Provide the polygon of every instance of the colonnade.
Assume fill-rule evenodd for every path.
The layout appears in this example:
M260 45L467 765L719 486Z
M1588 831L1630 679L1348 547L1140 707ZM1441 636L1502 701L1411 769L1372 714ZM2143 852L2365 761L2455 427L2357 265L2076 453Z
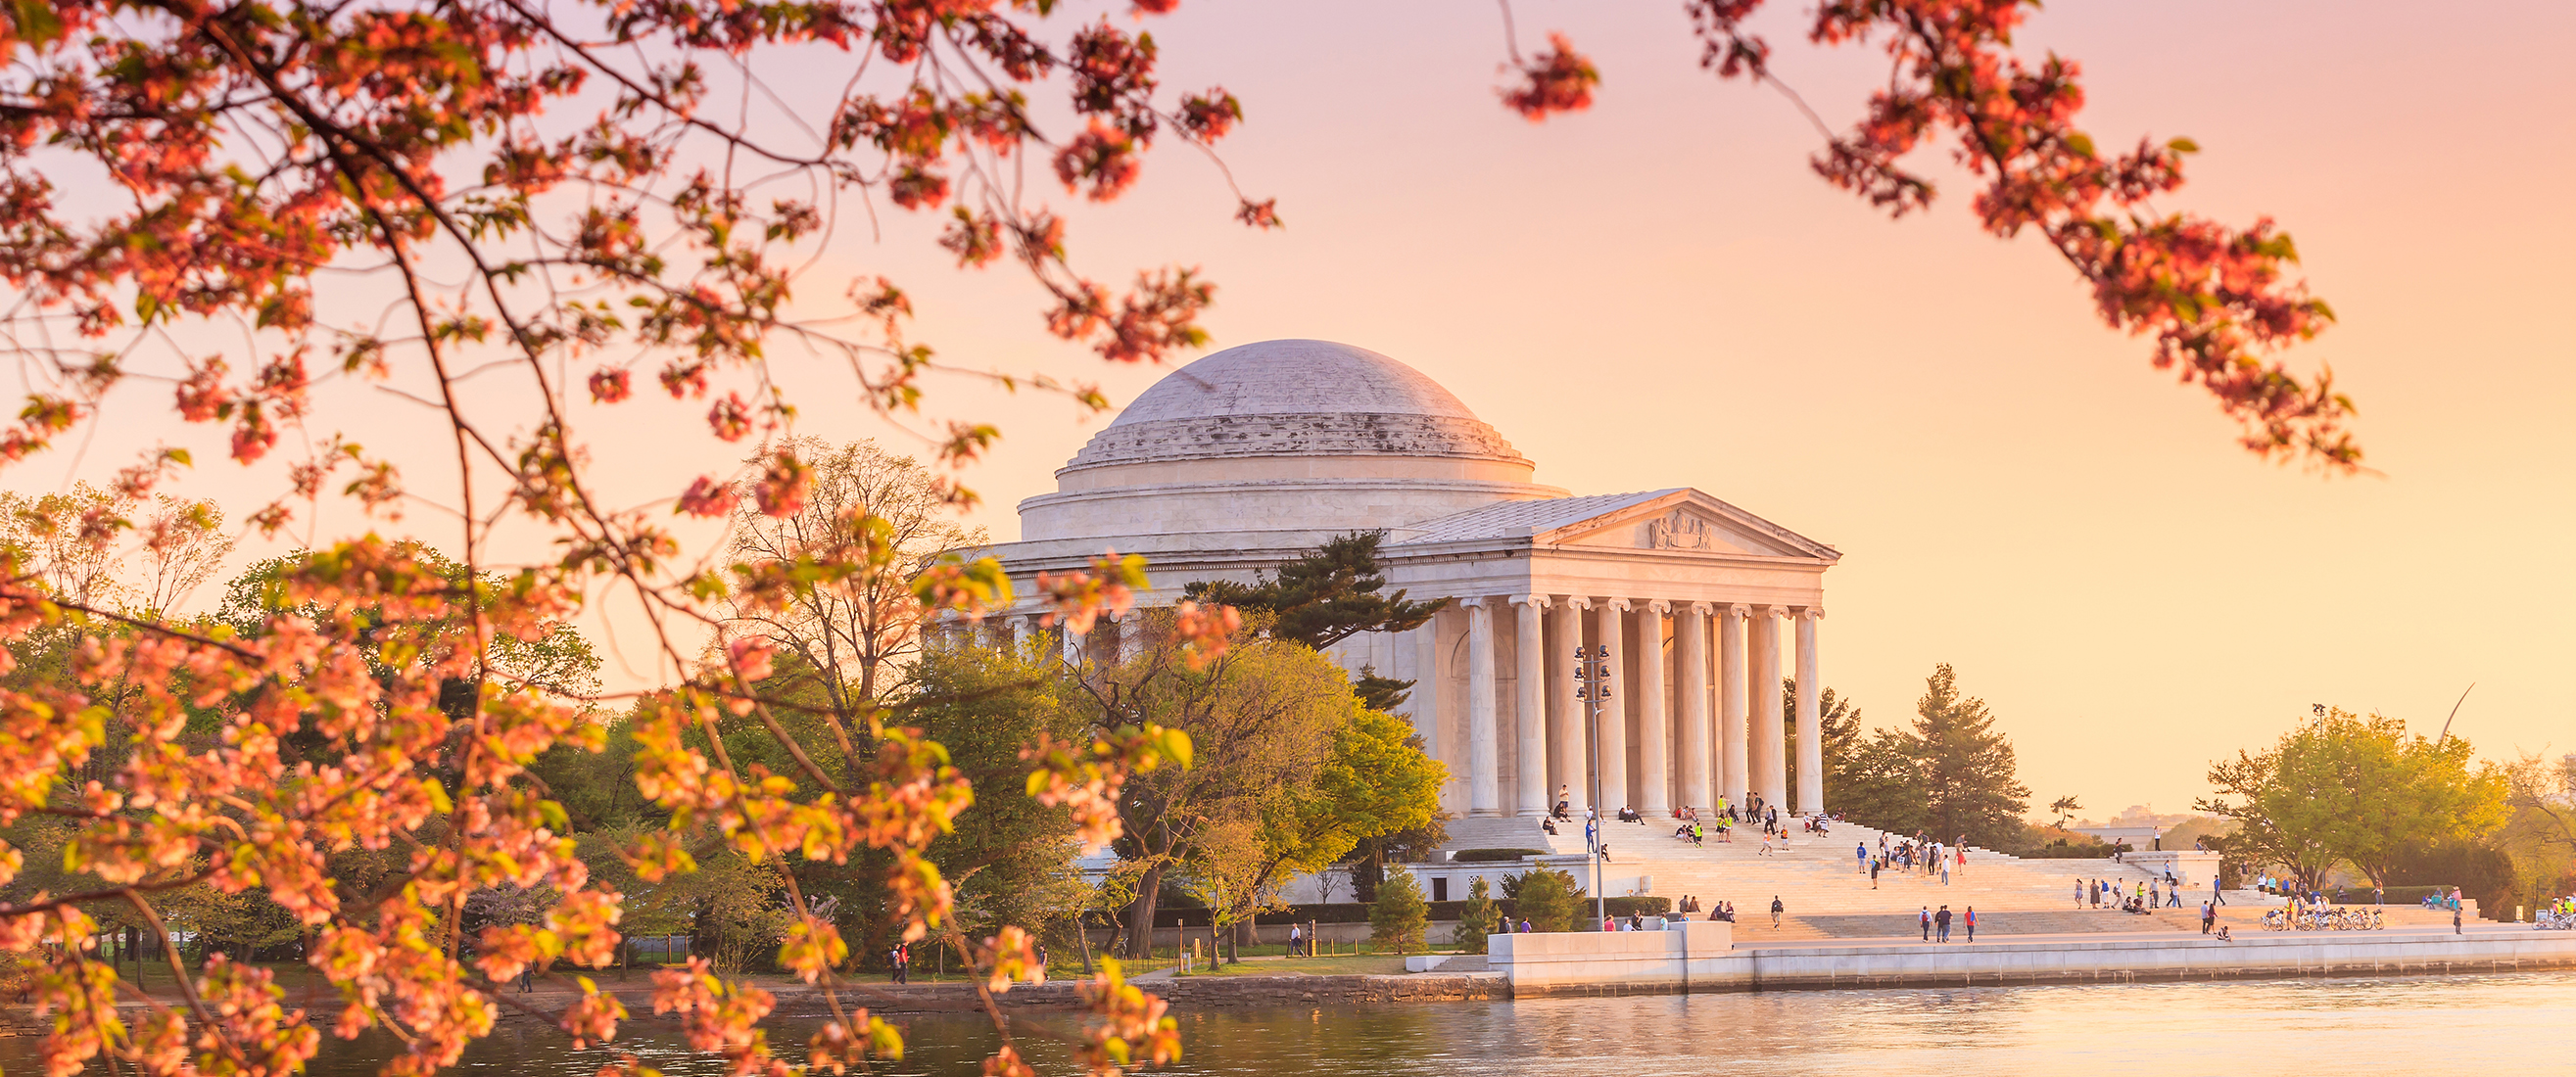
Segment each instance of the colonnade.
M1822 610L1808 606L1695 602L1575 595L1521 594L1464 598L1463 755L1442 753L1464 768L1467 816L1544 815L1561 787L1579 812L1597 796L1605 813L1632 806L1652 817L1684 806L1709 807L1721 796L1744 805L1751 793L1788 811L1788 756L1779 708L1783 659L1795 648L1798 814L1823 811L1823 773L1818 702L1821 681L1817 632ZM1439 620L1418 630L1417 671L1438 670L1444 636ZM1597 655L1604 646L1610 654L1606 679L1578 678L1578 647ZM1434 684L1416 686L1417 705L1443 706ZM1500 666L1504 633L1509 633L1509 673Z
M993 612L974 622L949 614L925 629L925 644L934 649L944 646L971 645L1010 650L1023 641L1038 640L1069 663L1079 666L1088 654L1108 663L1122 661L1126 653L1121 647L1138 628L1143 611L1134 609L1114 618L1104 616L1095 622L1089 634L1074 634L1047 622L1048 612Z

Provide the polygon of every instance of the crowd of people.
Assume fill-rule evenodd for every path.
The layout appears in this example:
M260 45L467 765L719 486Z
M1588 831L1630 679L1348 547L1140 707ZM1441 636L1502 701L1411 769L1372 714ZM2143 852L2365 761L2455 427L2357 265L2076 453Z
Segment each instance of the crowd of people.
M1967 863L1967 851L1964 834L1955 842L1946 844L1919 832L1911 838L1891 841L1888 835L1881 834L1878 849L1874 855L1866 842L1855 843L1855 872L1868 875L1875 890L1882 872L1891 871L1937 875L1945 886L1950 884L1952 870L1964 873Z
M2075 901L2078 908L2103 909L2145 915L2158 908L2181 908L2182 883L2169 873L2159 879L2122 881L2098 879L2077 879L2075 886ZM2212 900L2221 906L2225 902L2213 883Z

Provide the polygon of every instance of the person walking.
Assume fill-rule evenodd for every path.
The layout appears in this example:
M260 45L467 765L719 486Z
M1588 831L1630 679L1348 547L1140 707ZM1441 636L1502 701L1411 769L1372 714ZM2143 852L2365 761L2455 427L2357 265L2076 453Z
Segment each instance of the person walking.
M2215 921L2215 908L2210 902L2204 901L2201 906L2201 934L2206 935L2210 934Z
M531 993L533 990L534 964L523 965L517 980L518 993Z
M1950 885L1950 864L1946 859L1941 862L1941 879L1944 886Z
M1873 890L1880 888L1878 881L1882 866L1880 861L1873 859L1869 863L1869 876Z
M2085 907L2085 881L2079 878L2075 884L2075 905L2079 910Z
M1964 921L1966 933L1966 940L1969 944L1974 942L1976 923L1973 906L1966 906Z
M1935 924L1939 942L1944 943L1949 941L1951 925L1953 916L1946 904L1935 914Z
M1289 941L1289 956L1302 956L1304 939L1302 924L1293 925Z
M908 984L908 947L906 943L898 942L889 949L889 958L893 984Z
M1920 919L1923 941L1930 942L1933 923L1933 918L1929 906L1925 904L1922 908Z
M2154 908L2161 906L2162 896L2160 883L2150 882L2148 893L2148 908Z
M2455 935L2464 934L2463 927L2462 911L2460 906L2456 904L2452 908L2455 933Z
M2223 906L2225 903L2221 884L2222 880L2220 875L2214 874L2211 881L2212 897L2213 906Z
M1868 850L1865 842L1856 843L1856 870L1866 872L1868 868Z
M1772 925L1776 931L1781 925L1782 916L1785 911L1785 905L1780 896L1776 894L1770 906Z

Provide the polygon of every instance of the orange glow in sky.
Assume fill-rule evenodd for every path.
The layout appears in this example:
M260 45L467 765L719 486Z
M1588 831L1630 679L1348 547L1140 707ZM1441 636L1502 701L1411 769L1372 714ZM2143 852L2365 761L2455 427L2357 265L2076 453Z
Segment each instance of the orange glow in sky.
M2357 402L2371 477L2328 478L2248 457L2206 394L2149 368L2147 344L2104 328L2066 266L2038 239L1996 240L1975 226L1967 177L1950 171L1933 211L1892 222L1807 170L1819 136L1785 99L1702 73L1679 4L1518 3L1524 45L1562 29L1601 65L1605 80L1592 110L1532 126L1498 104L1501 25L1487 2L1192 3L1151 25L1173 90L1220 83L1243 99L1247 123L1221 150L1248 194L1278 197L1283 232L1244 230L1217 171L1177 143L1159 149L1125 201L1072 213L1076 261L1114 284L1136 267L1196 263L1218 283L1214 347L1282 336L1337 339L1395 356L1442 382L1539 465L1538 481L1586 493L1692 485L1844 551L1826 583L1825 680L1880 726L1908 719L1933 664L1948 661L2014 740L2035 806L2072 792L2096 818L2132 804L2187 809L2211 759L2265 743L2320 703L2394 715L2429 733L2473 681L2454 728L2492 759L2576 750L2576 561L2576 352L2566 322L2576 284L2576 212L2563 189L2576 164L2563 45L2576 37L2576 8L2558 4L2060 3L2035 16L2020 45L2080 60L2090 101L2082 122L2106 147L2186 135L2203 147L2171 205L2240 225L2268 213L2297 239L2308 279L2342 323L2291 356L2296 367L2329 364ZM960 274L929 241L939 220L886 210L881 238L846 208L839 238L805 285L808 304L837 299L849 278L886 274L913 292L920 336L956 364L1102 381L1113 400L1131 398L1166 369L1111 369L1045 334L1036 290L1006 270ZM1053 489L1052 473L1103 423L1060 398L935 382L934 412L999 422L1006 440L967 480L987 498L975 521L1010 539L1016 500ZM704 403L590 412L596 460L640 476L625 493L663 497L725 454L695 423ZM1835 125L1851 120L1886 62L1874 49L1809 47L1785 6L1771 21L1778 73ZM918 444L858 404L828 363L791 377L806 434ZM103 445L88 458L13 476L22 485L111 471L132 445ZM768 72L777 86L835 94L847 71ZM137 413L102 441L149 444L165 430ZM444 522L416 512L402 526L438 542ZM1062 207L1069 197L1032 167L1031 190ZM612 686L650 681L611 662ZM416 450L434 468L443 433Z

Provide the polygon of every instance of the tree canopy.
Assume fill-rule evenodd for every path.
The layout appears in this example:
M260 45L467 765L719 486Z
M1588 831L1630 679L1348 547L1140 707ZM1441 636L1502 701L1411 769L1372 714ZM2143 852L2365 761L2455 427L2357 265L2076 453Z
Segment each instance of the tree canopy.
M2476 763L2469 743L2462 738L2409 735L2402 721L2378 715L2361 716L2335 707L2305 721L2262 752L2240 750L2235 759L2213 762L2208 779L2219 795L2201 801L2199 808L2243 825L2231 853L2282 866L2308 885L2320 885L2337 863L2348 863L2379 885L2388 885L2399 865L2435 847L2485 838L2509 819L2507 776L2492 764Z
M1178 615L1154 610L1139 625L1145 642L1117 666L1092 670L1081 682L1093 699L1093 720L1104 727L1147 723L1188 735L1193 764L1136 775L1124 785L1118 804L1126 837L1118 844L1129 946L1141 956L1166 878L1192 874L1238 918L1280 872L1327 863L1362 838L1428 820L1446 771L1414 745L1403 722L1363 706L1340 667L1302 643L1249 637L1202 661L1194 643L1172 631ZM1258 618L1240 634L1258 636Z

